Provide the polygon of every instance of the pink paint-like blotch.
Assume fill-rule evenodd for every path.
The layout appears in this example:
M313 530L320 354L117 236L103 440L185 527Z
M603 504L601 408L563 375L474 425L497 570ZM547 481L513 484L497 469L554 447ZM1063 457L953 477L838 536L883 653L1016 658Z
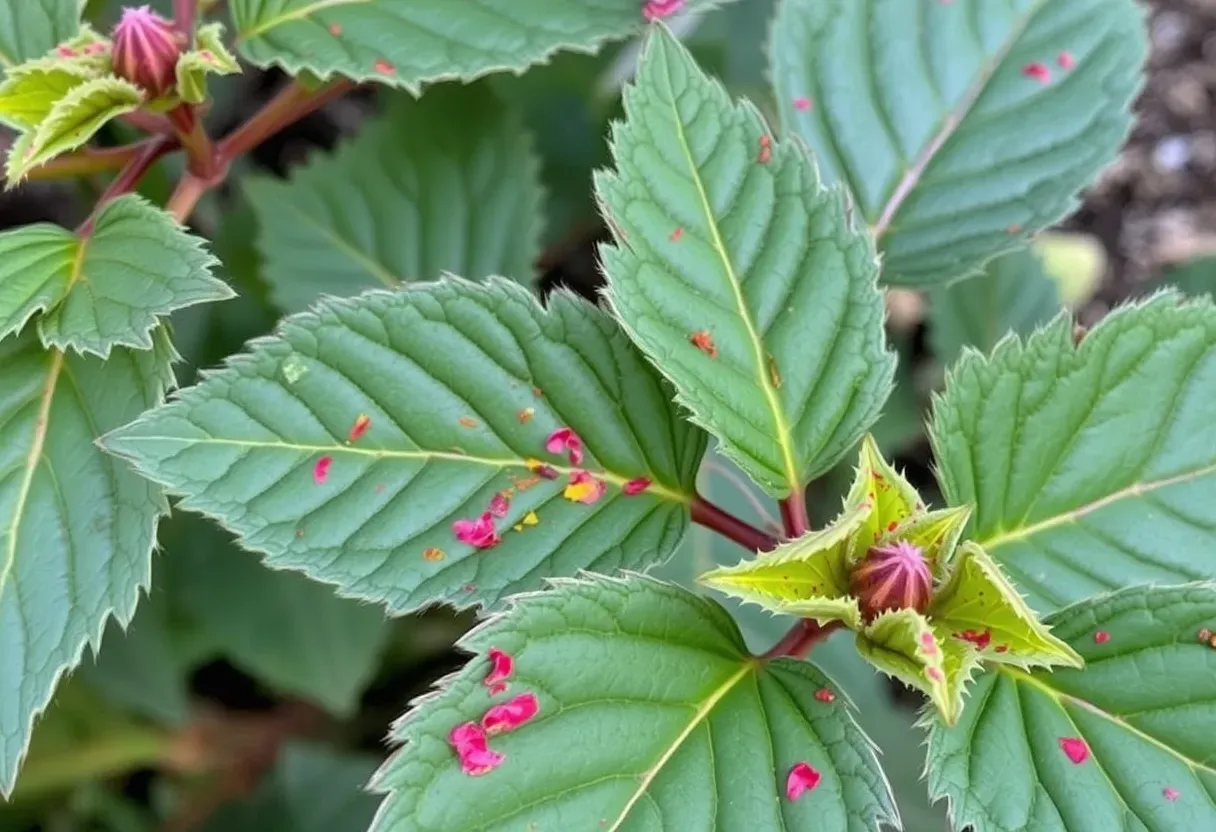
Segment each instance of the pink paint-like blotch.
M315 464L313 470L313 478L316 484L320 485L324 484L328 476L333 460L332 456L322 456Z
M1110 641L1111 636L1109 632L1103 630L1095 633L1093 639L1096 644L1104 644Z
M833 703L836 698L835 694L828 688L819 688L814 694L815 699L820 702L828 704Z
M494 525L493 515L487 511L476 520L469 520L463 519L455 521L452 525L453 532L459 541L473 546L478 549L488 549L498 544L501 539Z
M571 427L563 427L554 431L547 439L545 445L548 452L554 454L558 454L568 450L570 463L577 466L582 463L584 456L583 443L581 438Z
M1171 802L1177 801L1181 794L1175 787L1166 787L1163 791L1163 795L1165 799Z
M938 648L933 634L926 632L920 635L920 640L923 652L927 655L937 655Z
M979 650L984 650L989 647L991 640L991 630L986 630L979 632L972 630L966 630L956 634L957 638L971 643Z
M814 790L820 782L821 774L807 762L803 761L796 764L792 767L787 777L786 790L787 798L792 801L799 799L804 793Z
M489 690L490 695L497 695L507 690L507 681L514 672L514 660L512 656L498 648L491 647L486 655L491 663L491 668L484 679L484 683Z
M449 735L449 742L456 752L463 772L469 776L481 776L491 771L504 761L505 756L488 748L486 732L478 723L468 722L454 728Z
M580 470L571 473L564 493L567 499L587 505L591 505L597 502L605 495L607 488L604 482L586 471Z
M491 707L482 718L481 725L488 736L512 731L534 718L539 711L539 704L535 695L531 693L523 693L504 703Z
M1050 83L1051 79L1050 69L1044 64L1040 62L1033 62L1027 64L1022 67L1022 74L1027 77L1036 80L1045 85Z
M1090 751L1088 745L1083 739L1075 737L1065 737L1059 739L1059 744L1062 750L1072 763L1078 765L1083 763L1088 759Z
M644 19L650 22L663 19L672 16L683 8L684 4L684 0L650 0L643 7L642 12Z
M645 477L640 477L628 481L622 486L622 490L625 495L634 496L645 492L652 484L652 480Z
M1071 70L1075 65L1075 59L1071 52L1066 50L1059 53L1057 60L1058 65L1064 70Z
M495 518L505 518L509 512L510 500L506 495L500 492L495 494L491 500L489 506L489 511Z
M795 109L800 111L807 112L812 109L812 100L808 97L800 96L794 98L792 103Z

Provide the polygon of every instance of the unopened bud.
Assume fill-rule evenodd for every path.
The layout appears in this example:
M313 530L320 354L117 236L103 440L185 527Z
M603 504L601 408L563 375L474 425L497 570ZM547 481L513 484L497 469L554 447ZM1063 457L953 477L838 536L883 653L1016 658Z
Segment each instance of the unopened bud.
M932 574L920 548L905 541L898 541L891 544L871 547L862 561L853 569L850 580L852 593L858 598L863 615L868 622L884 611L909 608L923 613L928 607L932 592Z
M176 66L185 41L175 30L172 23L154 12L147 6L124 9L120 20L113 33L113 68L116 74L139 86L153 99L172 90L176 83Z

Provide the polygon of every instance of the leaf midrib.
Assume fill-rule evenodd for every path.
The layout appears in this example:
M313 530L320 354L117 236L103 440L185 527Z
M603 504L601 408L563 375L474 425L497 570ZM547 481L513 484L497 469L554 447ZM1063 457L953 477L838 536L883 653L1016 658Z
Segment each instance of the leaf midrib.
M687 725L674 739L651 767L643 775L637 787L607 832L618 832L634 807L647 792L655 779L696 728L706 720L714 708L743 678L757 668L755 659L749 659L733 674L707 696L697 708Z
M1166 488L1216 473L1216 463L1161 480L1149 481L1138 481L1103 497L1068 511L1050 517L1032 524L1001 532L993 536L977 542L979 546L990 551L1004 544L1027 538L1049 529L1068 523L1074 522L1080 518L1126 499L1144 496Z
M259 23L249 30L239 32L236 38L238 44L246 40L251 39L279 26L293 21L303 19L323 10L346 5L365 4L373 0L318 0L312 3L282 14Z
M125 440L136 442L164 442L195 446L205 445L277 450L296 451L309 454L362 456L380 459L401 459L440 460L461 463L469 463L498 468L518 468L529 470L528 461L521 458L504 458L482 457L453 452L422 450L402 450L363 448L345 445L323 445L281 442L264 442L211 437L203 439L158 435L141 435ZM685 505L691 502L691 496L670 489L655 481L639 496L650 494ZM621 487L633 479L608 471L588 471L608 483ZM586 469L542 463L561 474L569 475Z
M30 450L27 456L9 531L9 541L0 570L0 597L2 597L10 579L15 562L21 521L32 486L34 475L41 460L46 438L49 431L50 411L58 381L63 369L65 356L64 352L56 350L51 352L51 359L45 384L40 398L33 439Z
M913 192L930 164L963 123L997 71L1047 0L1036 0L1026 11L1023 17L1011 27L1009 35L992 57L985 63L976 79L956 105L945 113L941 127L928 142L902 176L884 205L871 229L877 243L886 234L907 197Z
M741 320L746 328L755 366L755 377L772 414L778 444L781 450L787 483L792 494L801 488L798 467L791 441L791 431L775 389L771 384L763 341L748 309L740 281L723 239L699 170L696 164L677 103L677 98L670 72L667 72L669 101L680 147L686 161L702 207L712 239L713 246L725 269Z

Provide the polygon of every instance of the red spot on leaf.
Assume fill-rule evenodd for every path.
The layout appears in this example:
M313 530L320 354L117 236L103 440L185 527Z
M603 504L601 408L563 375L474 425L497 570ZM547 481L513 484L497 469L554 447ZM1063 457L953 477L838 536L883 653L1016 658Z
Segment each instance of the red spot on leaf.
M77 56L77 51L71 47L63 46L59 46L56 50L56 54L61 57L69 58Z
M444 560L446 556L442 549L435 547L427 547L423 553L423 558L430 562L438 562Z
M1177 800L1180 796L1180 792L1174 787L1166 787L1163 791L1163 795L1166 800L1173 802Z
M995 647L995 652L999 653L1003 653L1008 652L1009 648L1009 644L1003 644Z
M534 386L532 389L532 394L536 397L540 397L543 395L543 391L540 387Z
M984 650L989 647L991 640L991 631L987 629L981 632L974 630L966 630L955 634L957 638L971 643L979 650Z
M887 527L887 531L894 531L898 526L898 521L891 521Z
M628 481L622 486L622 490L625 495L632 496L640 494L647 490L652 485L652 480L646 477L640 477Z
M589 505L593 504L603 497L606 492L606 484L586 471L580 471L571 472L568 484L565 488L563 495L568 500Z
M829 688L819 688L814 694L815 699L823 703L831 703L835 701L836 696Z
M491 667L483 681L492 696L506 691L507 687L506 682L514 672L514 660L512 656L497 648L491 647L487 654Z
M85 53L91 55L98 54L107 51L108 46L104 43L92 43L85 47Z
M494 495L489 505L489 512L496 518L505 518L509 512L510 498L501 492Z
M1075 737L1067 737L1059 739L1059 745L1071 762L1078 765L1083 763L1088 759L1090 751L1086 742L1082 739Z
M808 112L812 109L813 103L811 99L807 97L800 96L793 99L793 105L796 110Z
M559 472L551 466L534 459L530 459L526 461L527 468L540 478L548 480L555 480L560 476ZM519 490L524 490L521 486Z
M460 761L462 771L468 776L481 776L491 771L503 762L505 758L503 754L489 750L485 731L476 723L468 722L454 728L449 735L449 742L455 750Z
M390 62L384 59L378 59L374 65L376 72L386 76L395 74L396 70L394 65Z
M331 35L335 37L341 36L343 30L340 24L336 23L329 24L328 30Z
M203 59L209 61L214 60L214 56L213 53L207 50L204 50L199 53Z
M926 674L933 682L942 682L944 678L941 669L931 666L926 669Z
M760 164L768 164L771 160L771 137L767 135L761 135L759 141L759 151L757 161Z
M672 242L679 242L682 238L684 231L683 227L678 227L673 230L669 236L669 240Z
M787 777L786 790L787 798L792 801L799 799L805 793L813 790L819 785L821 774L808 763L804 761L796 764L792 767Z
M324 484L328 476L333 460L332 456L323 456L315 463L313 471L313 477L316 484L320 485Z
M1104 630L1094 633L1094 639L1095 643L1100 644L1104 644L1110 641L1111 636L1109 632Z
M705 330L698 330L691 335L689 339L694 346L712 359L716 359L719 355L717 346L709 332Z
M646 20L651 22L669 17L679 11L684 5L684 0L649 0L642 9L643 16Z
M533 417L536 409L529 407L523 409L518 412L517 417L518 420L521 424L529 422Z
M371 426L371 420L369 416L365 414L360 414L356 419L349 431L348 437L348 441L353 443L362 437Z
M467 416L463 416L458 419L458 423L465 428L472 429L478 427L478 422L472 418Z
M923 632L919 638L922 650L927 655L937 655L938 648L933 634L928 632Z
M571 427L563 427L554 431L547 439L545 445L547 451L552 454L558 454L568 450L570 463L577 466L582 463L584 455L584 447L580 436Z
M1071 70L1075 65L1075 59L1071 52L1066 50L1059 53L1057 60L1058 65L1064 70Z
M1050 83L1051 79L1050 69L1044 64L1040 62L1033 62L1027 64L1022 67L1022 74L1027 77L1036 80L1045 85Z
M488 549L498 544L501 539L495 528L493 515L487 511L476 520L461 519L454 522L452 528L457 539L478 549Z
M1202 643L1210 643L1214 635L1213 631L1209 628L1205 627L1199 630L1197 634L1198 640Z
M536 716L539 709L538 701L535 695L531 693L523 693L504 703L491 707L483 717L481 723L482 727L489 736L496 734L509 732L521 726Z

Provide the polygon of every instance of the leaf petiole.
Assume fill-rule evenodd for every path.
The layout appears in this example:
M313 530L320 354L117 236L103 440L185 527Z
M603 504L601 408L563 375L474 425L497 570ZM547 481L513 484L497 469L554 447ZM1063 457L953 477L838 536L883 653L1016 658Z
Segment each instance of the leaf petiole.
M713 530L753 552L767 552L777 547L779 542L774 538L707 501L698 494L693 499L691 506L691 516L693 521Z

